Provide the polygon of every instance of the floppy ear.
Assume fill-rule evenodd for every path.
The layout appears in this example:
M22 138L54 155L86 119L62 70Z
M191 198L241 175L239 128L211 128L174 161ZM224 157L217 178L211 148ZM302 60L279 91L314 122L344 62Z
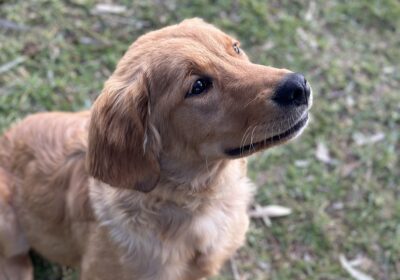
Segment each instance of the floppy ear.
M158 184L160 169L158 158L160 146L158 134L149 123L150 106L148 89L145 76L142 72L133 79L111 77L106 83L103 91L93 106L89 130L89 144L87 158L87 164L90 175L112 186L139 190L145 192L151 191Z

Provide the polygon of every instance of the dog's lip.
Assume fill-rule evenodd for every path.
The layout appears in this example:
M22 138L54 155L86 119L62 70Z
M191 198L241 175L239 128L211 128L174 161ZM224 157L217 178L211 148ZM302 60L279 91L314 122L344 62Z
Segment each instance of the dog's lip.
M258 142L254 143L241 147L230 149L225 150L225 154L231 157L237 157L247 155L253 152L255 152L278 144L290 139L293 136L301 129L305 126L308 120L308 113L304 117L300 118L300 120L290 128L284 132L273 136Z

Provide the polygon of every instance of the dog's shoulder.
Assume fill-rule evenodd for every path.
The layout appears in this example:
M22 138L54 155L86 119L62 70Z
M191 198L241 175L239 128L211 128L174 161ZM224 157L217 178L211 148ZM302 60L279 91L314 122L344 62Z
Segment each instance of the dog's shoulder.
M13 126L0 137L0 164L5 168L18 173L27 166L30 162L35 161L40 162L42 169L51 170L58 166L58 164L66 160L70 157L86 152L87 146L87 129L89 120L90 112L86 111L87 112L71 113L55 112L34 114L27 117Z

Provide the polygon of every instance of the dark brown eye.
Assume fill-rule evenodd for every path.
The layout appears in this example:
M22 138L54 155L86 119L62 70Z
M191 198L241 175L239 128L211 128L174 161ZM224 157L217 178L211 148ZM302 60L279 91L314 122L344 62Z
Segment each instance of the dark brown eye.
M239 44L238 43L234 43L233 46L234 51L238 54L240 54L241 51L240 50Z
M211 79L207 78L198 78L200 79L196 80L189 92L186 95L186 97L196 96L206 92L210 88L212 84Z

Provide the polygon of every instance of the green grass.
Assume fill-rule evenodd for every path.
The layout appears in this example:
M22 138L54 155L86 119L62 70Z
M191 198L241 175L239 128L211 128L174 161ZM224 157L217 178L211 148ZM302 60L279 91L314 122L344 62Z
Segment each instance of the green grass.
M128 9L122 14L97 14L92 11L97 1L74 0L64 1L48 0L22 1L0 1L0 112L0 130L29 113L53 110L78 110L89 107L117 62L132 41L140 34L194 16L202 17L239 38L245 50L255 62L285 68L304 73L312 85L315 99L310 126L300 139L288 145L269 150L250 159L250 174L259 187L256 200L259 204L278 204L290 207L295 211L289 217L273 220L271 227L267 227L259 220L254 220L247 236L247 244L234 258L242 279L350 279L340 265L338 255L343 254L349 258L362 257L360 269L377 279L400 279L400 2L395 0L355 1L288 1L241 0L231 1L198 0L194 1L120 1ZM35 256L36 279L76 279L71 271L52 266ZM328 149L331 160L328 164L317 159L316 154L318 145L323 145ZM382 140L372 143L361 143L375 134L384 135ZM231 269L227 267L218 279L232 279ZM10 62L17 62L15 66L5 70L4 65Z

